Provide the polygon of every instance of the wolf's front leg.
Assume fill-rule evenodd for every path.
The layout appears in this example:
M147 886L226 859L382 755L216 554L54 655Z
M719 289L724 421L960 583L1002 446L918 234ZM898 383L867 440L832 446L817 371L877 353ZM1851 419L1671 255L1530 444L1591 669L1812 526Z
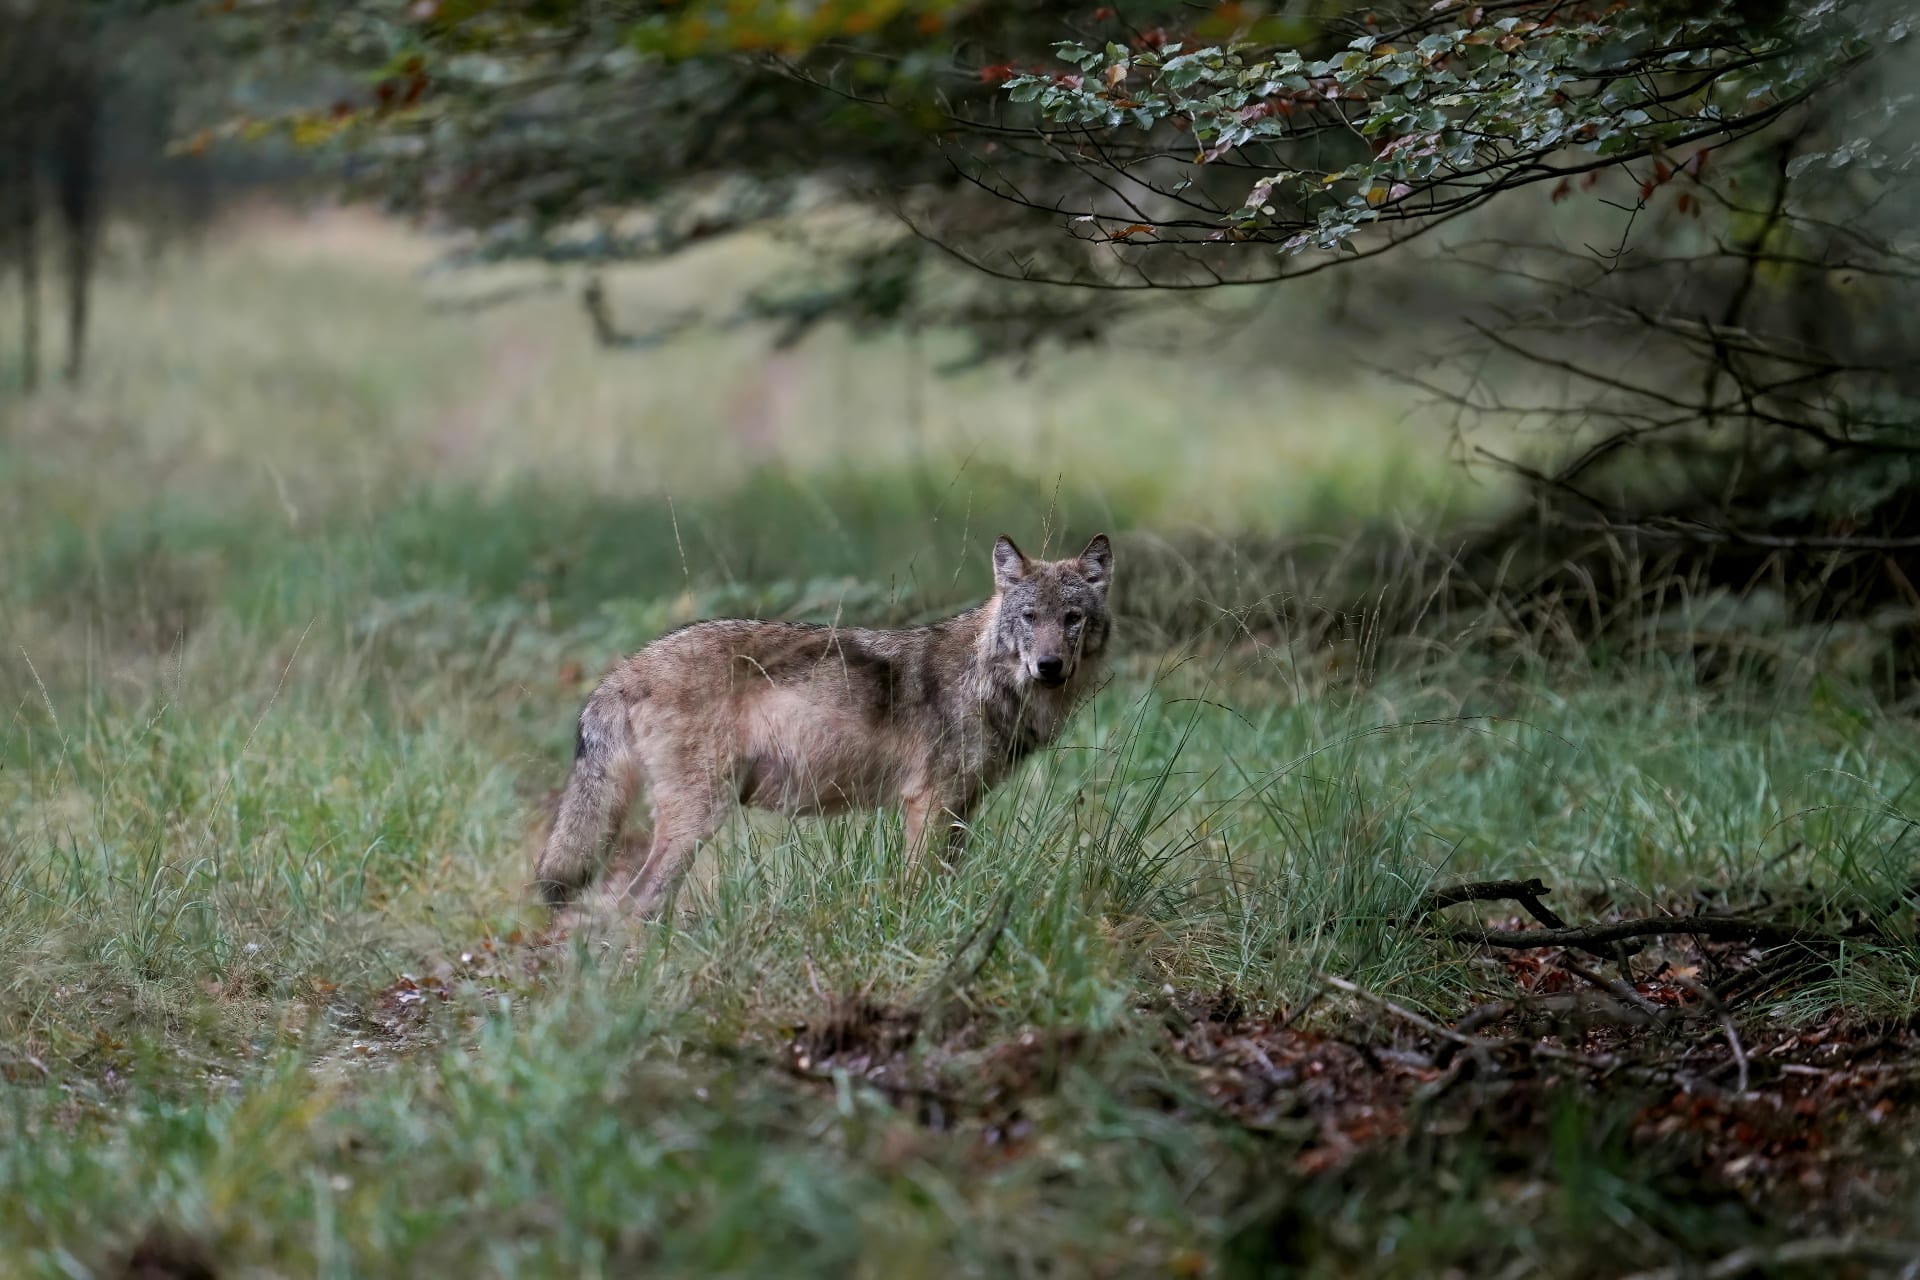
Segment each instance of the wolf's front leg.
M972 807L959 797L942 797L937 791L928 790L910 793L902 797L909 869L916 872L931 856L934 866L940 871L950 873L956 869L964 852L970 829L966 818Z

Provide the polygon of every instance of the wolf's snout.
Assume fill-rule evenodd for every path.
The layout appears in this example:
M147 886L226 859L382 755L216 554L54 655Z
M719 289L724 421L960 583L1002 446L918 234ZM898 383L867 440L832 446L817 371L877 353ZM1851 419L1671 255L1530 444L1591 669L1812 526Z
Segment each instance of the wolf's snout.
M1063 659L1056 657L1044 657L1036 660L1035 667L1037 678L1042 682L1049 685L1055 685L1063 682L1065 678L1065 665Z

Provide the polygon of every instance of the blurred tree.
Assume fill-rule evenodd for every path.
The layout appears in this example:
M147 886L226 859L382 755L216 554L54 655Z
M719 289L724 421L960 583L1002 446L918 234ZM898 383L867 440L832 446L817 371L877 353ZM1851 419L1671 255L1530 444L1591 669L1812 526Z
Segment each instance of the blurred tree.
M77 381L83 368L89 287L99 235L99 125L101 89L93 16L82 7L14 1L0 5L0 264L18 276L22 308L22 383L30 391L38 382L40 362L41 226L49 195L64 236L63 266L68 307L66 378Z
M358 72L359 81L328 99L228 120L227 131L254 137L270 131L342 157L350 184L395 208L479 233L464 261L535 260L589 264L660 256L744 230L789 227L803 211L829 198L912 215L922 231L1034 242L1014 208L970 182L948 140L964 113L1001 110L1009 49L1038 62L1059 38L1112 26L1070 6L987 0L839 0L835 3L613 3L606 0L390 0L364 4L267 1L234 8L225 30L259 66L324 63ZM911 322L963 325L984 340L987 354L1029 352L1038 341L1092 336L1087 309L1025 289L941 289L928 267L941 256L933 245L880 235L846 249L831 280L755 298L751 313L780 322L786 342L828 317L864 327ZM588 294L595 331L614 335L601 295Z
M98 265L108 215L143 225L153 251L171 234L193 236L212 214L216 172L206 157L172 152L176 107L195 95L224 96L223 64L192 10L161 0L0 0L0 280L13 275L20 289L22 350L20 385L31 391L40 380L43 277L51 251L66 304L64 377L77 382L85 366L90 286ZM42 232L50 223L60 232L56 247ZM260 161L251 159L240 170L257 171Z

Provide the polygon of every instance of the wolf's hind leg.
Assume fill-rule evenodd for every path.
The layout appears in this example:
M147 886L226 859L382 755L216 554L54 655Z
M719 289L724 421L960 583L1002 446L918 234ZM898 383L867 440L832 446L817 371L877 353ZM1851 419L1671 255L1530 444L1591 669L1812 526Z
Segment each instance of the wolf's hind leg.
M603 689L590 698L581 715L575 760L548 839L535 867L535 882L548 905L562 906L599 876L617 841L637 784L631 729L624 702L617 693Z
M644 866L627 891L629 906L638 915L650 919L661 912L679 886L693 859L699 842L712 836L722 826L728 807L727 798L701 786L699 794L654 795L654 825L651 849Z
M640 878L652 849L652 830L630 831L615 841L613 855L609 858L602 880L603 889L613 899L623 898Z

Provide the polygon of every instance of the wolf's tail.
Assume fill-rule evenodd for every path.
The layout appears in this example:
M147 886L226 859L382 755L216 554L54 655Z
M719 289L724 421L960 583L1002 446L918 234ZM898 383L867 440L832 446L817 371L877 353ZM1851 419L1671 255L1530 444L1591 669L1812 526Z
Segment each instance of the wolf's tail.
M563 905L601 873L614 844L632 792L633 735L624 700L617 691L603 687L592 694L580 716L574 762L547 843L536 864L536 887L548 905Z

